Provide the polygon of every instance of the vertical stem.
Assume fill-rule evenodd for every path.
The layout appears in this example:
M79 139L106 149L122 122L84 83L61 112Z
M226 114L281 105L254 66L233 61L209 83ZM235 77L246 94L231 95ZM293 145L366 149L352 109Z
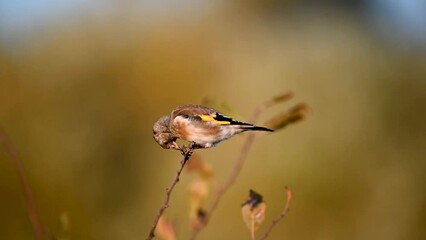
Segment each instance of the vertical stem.
M17 151L7 134L1 126L0 128L0 142L3 146L6 152L9 156L13 166L19 178L22 189L23 189L25 201L26 204L28 217L31 223L35 236L35 240L42 240L44 237L42 225L36 210L36 206L32 191L29 184L25 174L24 168L20 159Z

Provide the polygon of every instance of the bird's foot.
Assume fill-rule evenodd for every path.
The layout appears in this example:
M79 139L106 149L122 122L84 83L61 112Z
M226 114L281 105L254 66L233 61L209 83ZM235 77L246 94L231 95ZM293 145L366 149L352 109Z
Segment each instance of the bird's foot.
M181 149L177 143L173 141L174 142L169 143L168 148L178 150L180 151Z

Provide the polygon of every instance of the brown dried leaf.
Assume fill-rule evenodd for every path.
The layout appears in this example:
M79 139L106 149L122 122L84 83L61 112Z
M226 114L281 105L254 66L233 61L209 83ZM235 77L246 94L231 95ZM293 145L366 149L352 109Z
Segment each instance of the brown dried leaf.
M278 130L282 129L291 124L299 122L304 119L305 115L305 111L306 112L308 108L305 104L302 103L295 106L286 112L277 115L265 123L264 125L269 128L274 130Z
M251 207L247 204L242 206L242 214L243 220L249 230L251 229L252 219L251 211Z
M263 203L261 203L252 210L252 220L254 223L254 225L253 226L255 231L259 228L262 223L264 222L265 218L266 205L263 201Z
M294 94L291 92L282 92L284 93L274 96L274 98L272 99L274 103L278 103L290 100L292 97L293 99Z

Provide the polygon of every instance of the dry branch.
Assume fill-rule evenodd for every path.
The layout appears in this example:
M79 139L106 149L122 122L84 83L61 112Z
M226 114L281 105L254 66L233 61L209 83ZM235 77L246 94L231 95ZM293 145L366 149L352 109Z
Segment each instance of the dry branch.
M192 149L186 150L188 151L183 151L184 158L182 160L180 164L180 168L178 169L175 177L170 185L166 190L166 196L163 203L158 212L151 228L148 237L145 239L149 240L152 239L155 235L155 231L158 223L165 209L169 207L169 203L172 192L175 186L179 181L180 180L180 176L183 170L186 163L190 158L192 154Z

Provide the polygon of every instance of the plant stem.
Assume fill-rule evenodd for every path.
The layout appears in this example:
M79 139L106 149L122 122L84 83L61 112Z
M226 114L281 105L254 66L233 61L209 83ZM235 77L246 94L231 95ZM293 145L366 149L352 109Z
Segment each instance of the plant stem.
M278 222L279 222L285 217L288 212L290 208L290 205L292 198L293 193L292 192L288 187L286 187L287 199L286 204L283 210L277 218L273 220L268 228L265 232L260 239L261 240L266 240L272 230Z
M166 190L166 196L162 206L160 208L158 212L151 228L148 237L145 239L149 240L152 239L155 235L155 231L159 220L165 210L165 209L169 207L169 203L172 192L176 184L179 182L181 174L187 161L188 161L191 156L192 152L192 150L188 151L190 152L186 152L180 164L180 168L178 169L175 177L170 185Z
M26 204L28 217L31 223L35 236L35 240L42 240L44 237L42 225L36 210L36 206L33 194L30 187L28 180L25 174L24 168L18 154L17 150L13 144L9 137L5 131L1 126L0 129L0 142L3 146L6 152L9 156L13 166L19 178L22 189L23 189L25 201Z

